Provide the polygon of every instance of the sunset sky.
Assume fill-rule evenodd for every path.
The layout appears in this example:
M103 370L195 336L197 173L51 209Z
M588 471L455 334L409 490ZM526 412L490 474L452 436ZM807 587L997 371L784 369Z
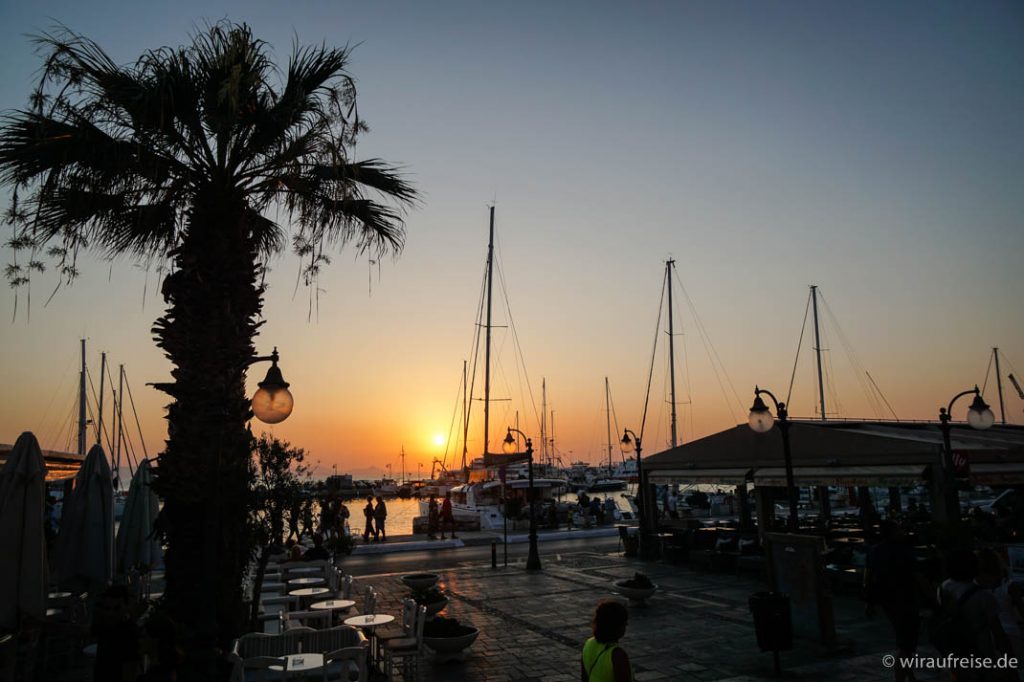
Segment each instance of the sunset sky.
M829 313L822 311L830 377L828 416L885 417L861 389L867 370L900 419L933 419L953 394L984 382L993 345L1004 351L1004 373L1024 369L1024 13L1021 3L869 2L322 2L91 2L0 3L0 110L25 106L41 65L28 35L61 23L99 42L117 62L133 62L145 49L180 45L210 20L247 21L285 65L292 44L358 44L350 69L358 80L360 113L371 125L357 152L402 166L423 197L407 218L407 245L400 257L374 264L350 250L336 253L316 292L295 284L300 264L288 253L274 260L257 349L267 354L276 345L296 402L292 418L268 431L310 450L320 469L375 476L405 448L408 471L443 454L459 395L463 359L469 360L487 243L487 205L496 203L499 257L524 364L519 362L502 298L496 298L495 380L491 450L520 411L520 428L537 440L542 378L546 380L561 459L598 461L605 453L604 376L609 378L619 428L639 430L666 258L672 258L714 348L705 348L690 306L677 288L677 376L683 441L744 422L755 384L786 395L810 284L820 285ZM162 448L165 397L144 384L168 379L169 367L148 331L163 309L156 269L89 257L78 280L45 304L57 281L51 271L33 281L30 300L0 291L0 378L6 397L0 416L0 442L12 443L22 430L34 430L45 448L65 449L77 384L79 338L87 337L93 380L99 381L99 352L126 366L150 455ZM644 450L653 454L668 445L666 362L658 348ZM808 328L796 373L790 413L813 417L816 387ZM1006 386L1006 418L1024 423L1024 402ZM481 453L479 405L470 438L470 455ZM999 413L993 373L984 394ZM254 367L249 385L261 379L266 365Z

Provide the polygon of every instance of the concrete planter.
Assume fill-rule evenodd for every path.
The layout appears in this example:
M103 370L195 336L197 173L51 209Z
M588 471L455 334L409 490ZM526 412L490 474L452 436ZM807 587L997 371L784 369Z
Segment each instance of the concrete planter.
M401 576L401 581L414 592L418 592L426 590L436 585L439 580L439 575L430 573L415 573Z
M624 584L631 580L618 580L614 582L615 589L618 593L626 597L631 601L641 605L645 604L645 600L653 595L657 589L657 585L647 588L628 587Z
M420 604L426 608L426 615L427 619L431 619L439 613L445 608L446 608L450 601L448 597L444 597L443 600L432 603Z
M425 645L435 652L435 661L441 663L453 660L463 660L467 648L472 645L479 635L479 628L468 626L472 631L462 635L451 637L432 637L424 636L423 641Z

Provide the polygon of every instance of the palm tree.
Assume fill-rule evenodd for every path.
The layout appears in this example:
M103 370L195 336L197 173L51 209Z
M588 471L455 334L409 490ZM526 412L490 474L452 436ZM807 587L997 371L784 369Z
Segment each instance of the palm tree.
M402 211L416 202L417 194L395 168L377 159L351 160L356 137L367 129L357 114L354 81L346 70L350 48L294 48L285 75L275 70L266 45L245 25L219 23L194 36L188 46L150 50L129 66L118 66L96 43L65 29L36 38L45 57L40 82L26 109L7 113L0 125L0 182L14 188L15 245L38 252L45 247L57 259L63 278L72 279L79 251L90 248L143 261L171 259L171 270L161 290L168 308L152 327L155 341L172 363L173 381L156 386L173 398L167 408L168 436L156 480L165 504L161 521L168 545L165 599L172 617L187 628L194 649L220 646L237 633L243 616L241 578L252 547L246 524L252 443L246 425L252 415L245 391L246 370L255 354L253 339L260 327L266 262L286 245L289 232L310 279L327 260L324 249L348 244L380 254L400 251L405 237Z

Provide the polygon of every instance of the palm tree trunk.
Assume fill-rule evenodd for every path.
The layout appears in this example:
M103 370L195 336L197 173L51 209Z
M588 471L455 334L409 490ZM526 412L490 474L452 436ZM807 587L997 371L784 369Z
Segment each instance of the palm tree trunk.
M239 202L225 201L222 195L219 200L197 201L179 248L174 252L175 272L167 277L162 291L169 311L153 325L155 339L173 365L174 383L160 386L175 400L168 406L168 439L159 463L156 485L164 500L163 523L167 538L165 599L170 616L184 628L189 656L183 678L208 678L217 663L216 649L224 650L239 631L243 620L241 579L252 546L248 523L251 468L251 436L245 425L251 415L245 389L246 368L254 354L253 339L260 324L262 287L257 283L257 254Z

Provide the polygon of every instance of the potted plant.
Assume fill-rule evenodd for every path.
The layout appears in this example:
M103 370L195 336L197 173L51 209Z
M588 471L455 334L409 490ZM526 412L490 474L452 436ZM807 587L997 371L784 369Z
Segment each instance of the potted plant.
M461 623L455 618L438 616L424 625L423 638L424 644L435 652L435 661L442 662L453 660L462 660L465 651L475 640L479 634L479 629L469 624Z
M426 607L426 614L428 619L432 618L446 607L449 602L448 597L436 587L430 587L430 588L413 593L412 597L420 605Z
M637 572L633 578L615 581L614 584L618 592L632 601L643 604L645 599L653 595L657 589L657 585L652 582L645 574Z

